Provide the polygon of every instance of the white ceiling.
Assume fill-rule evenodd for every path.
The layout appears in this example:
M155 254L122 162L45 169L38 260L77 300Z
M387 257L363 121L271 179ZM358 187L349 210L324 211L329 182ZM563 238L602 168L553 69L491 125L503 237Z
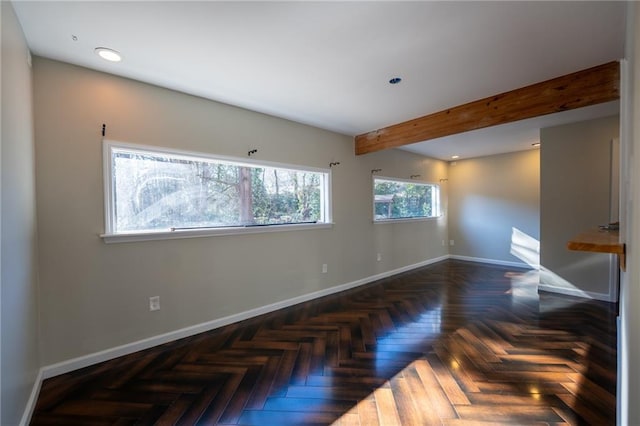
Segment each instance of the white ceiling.
M70 1L12 1L33 54L96 69L350 135L360 134L433 112L618 59L623 56L625 2L410 2L388 1L364 2L274 2ZM406 149L447 160L454 154L468 157L529 148L540 125L555 125L554 117L561 121L581 119L581 113L550 115L545 122L533 120L411 145ZM121 51L124 61L115 64L102 61L92 51L101 45ZM585 116L609 115L617 111L617 102L608 106L591 108ZM404 79L396 86L387 83L395 75Z

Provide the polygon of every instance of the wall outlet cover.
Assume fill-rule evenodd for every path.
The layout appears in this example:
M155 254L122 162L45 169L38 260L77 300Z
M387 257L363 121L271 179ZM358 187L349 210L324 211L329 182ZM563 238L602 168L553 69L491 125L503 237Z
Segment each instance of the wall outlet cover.
M149 298L149 310L151 311L155 311L160 310L160 300L159 296L154 296Z

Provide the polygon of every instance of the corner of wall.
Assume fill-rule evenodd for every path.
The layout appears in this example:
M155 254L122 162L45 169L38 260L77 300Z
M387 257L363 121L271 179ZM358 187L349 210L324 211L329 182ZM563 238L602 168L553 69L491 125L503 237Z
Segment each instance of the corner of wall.
M9 425L26 423L30 415L29 403L33 401L40 383L39 378L40 361L38 343L38 328L39 318L38 293L37 230L35 204L35 174L33 125L32 74L28 61L29 51L25 38L11 2L0 1L1 36L2 46L1 50L2 72L0 167L0 234L1 246L0 277L1 283L0 312L2 341L0 355L1 394L0 413L0 423Z

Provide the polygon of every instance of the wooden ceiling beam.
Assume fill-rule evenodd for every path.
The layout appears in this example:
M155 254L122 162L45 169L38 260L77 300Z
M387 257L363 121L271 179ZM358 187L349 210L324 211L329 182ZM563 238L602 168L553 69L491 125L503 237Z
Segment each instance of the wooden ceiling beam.
M615 61L609 63L489 97L367 133L355 136L355 153L359 155L488 127L611 101L619 99L620 73L619 63Z

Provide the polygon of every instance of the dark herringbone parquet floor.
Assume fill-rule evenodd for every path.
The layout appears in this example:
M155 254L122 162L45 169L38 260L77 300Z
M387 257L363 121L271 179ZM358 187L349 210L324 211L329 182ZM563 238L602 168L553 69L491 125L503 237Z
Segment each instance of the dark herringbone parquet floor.
M445 261L356 289L300 305L46 380L43 384L32 425L149 425L235 424L244 425L379 425L574 424L615 425L616 342L614 305L537 292L535 272L456 261Z

